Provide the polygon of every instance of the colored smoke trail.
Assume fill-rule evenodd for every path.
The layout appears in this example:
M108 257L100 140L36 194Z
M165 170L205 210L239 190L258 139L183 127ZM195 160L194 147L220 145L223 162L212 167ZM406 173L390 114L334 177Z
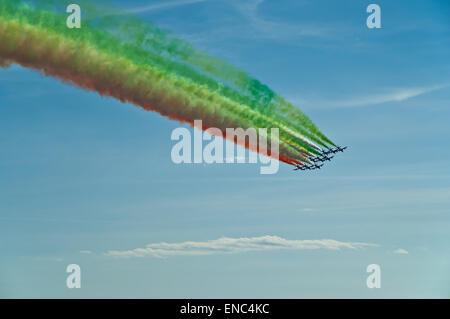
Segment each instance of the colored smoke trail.
M80 29L68 29L65 24L66 16L57 14L49 10L39 10L19 1L4 1L0 2L0 66L13 62L37 70L83 88L97 91L101 95L111 96L125 102L129 102L148 110L155 111L172 119L192 124L194 119L203 119L204 128L216 127L224 131L227 127L258 128L279 127L280 160L290 164L309 161L305 156L320 153L314 143L324 146L332 144L302 112L277 95L266 86L225 62L198 51L183 41L179 40L149 24L145 24L133 18L122 19L120 24L117 17L111 16L103 21L92 22ZM244 145L252 150L258 150L256 145ZM36 1L51 5L54 1Z

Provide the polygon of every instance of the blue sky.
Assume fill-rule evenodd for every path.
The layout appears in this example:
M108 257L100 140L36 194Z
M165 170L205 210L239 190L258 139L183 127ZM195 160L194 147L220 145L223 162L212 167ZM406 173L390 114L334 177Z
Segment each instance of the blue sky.
M445 1L375 1L381 8L382 29L368 29L365 24L367 1L230 1L226 0L172 1L119 1L115 3L179 35L199 47L248 71L304 110L323 131L336 142L350 148L321 170L299 174L283 163L277 175L259 175L259 164L209 165L174 165L170 159L171 131L180 124L132 106L60 83L18 66L0 71L0 297L119 297L152 298L253 297L257 298L362 297L450 297L450 150L449 138L450 98L450 4ZM131 251L164 242L178 244L177 253L160 259L150 254L121 258L107 253L111 251ZM211 241L224 237L250 239L254 248L243 251L228 247L230 253L221 253ZM300 241L329 239L344 243L368 243L374 246L307 249L298 248ZM69 290L65 285L67 264L79 264L82 271L82 288ZM381 265L381 289L366 288L366 266L373 263ZM280 249L267 249L258 238L268 236L294 241ZM210 254L190 253L181 242L200 242Z

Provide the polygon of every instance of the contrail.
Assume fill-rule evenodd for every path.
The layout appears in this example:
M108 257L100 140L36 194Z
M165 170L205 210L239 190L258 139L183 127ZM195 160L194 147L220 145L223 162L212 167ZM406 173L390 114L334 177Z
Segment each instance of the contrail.
M319 146L334 145L304 114L269 88L247 74L225 62L198 51L188 44L155 27L132 18L125 18L125 25L114 17L99 21L91 20L80 29L68 29L65 24L65 16L56 14L52 9L53 0L34 2L47 5L46 10L38 9L21 1L10 2L2 0L0 4L0 66L16 63L58 78L67 83L127 102L158 113L171 119L192 124L195 119L202 119L204 128L216 127L224 131L227 127L258 128L279 128L280 160L293 165L308 162L308 156L321 154ZM254 151L258 151L257 145L244 145Z

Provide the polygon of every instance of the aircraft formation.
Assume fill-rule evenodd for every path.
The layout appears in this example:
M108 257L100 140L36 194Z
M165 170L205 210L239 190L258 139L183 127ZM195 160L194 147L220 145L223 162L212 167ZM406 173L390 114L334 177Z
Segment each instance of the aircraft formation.
M295 167L294 170L301 170L303 171L308 170L312 170L321 169L322 166L324 166L323 162L330 161L335 157L333 156L329 156L329 155L338 153L339 152L344 152L345 149L347 149L347 146L343 147L338 146L335 148L328 149L326 150L322 150L322 154L321 156L317 156L309 157L307 158L313 163L311 164L296 165L296 169ZM321 164L318 163L323 163Z

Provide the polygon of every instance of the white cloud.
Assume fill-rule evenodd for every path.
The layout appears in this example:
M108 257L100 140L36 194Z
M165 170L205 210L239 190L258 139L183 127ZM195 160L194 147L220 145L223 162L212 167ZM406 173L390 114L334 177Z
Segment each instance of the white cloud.
M405 255L410 253L407 251L407 250L399 248L399 249L394 250L393 252L394 254L398 254Z
M181 256L179 255L190 256L239 253L253 251L282 250L313 250L317 249L340 250L341 248L350 249L356 249L371 246L378 246L373 244L353 242L342 242L331 239L311 240L289 240L276 236L260 236L262 237L242 238L233 238L223 237L218 239L201 242L194 242L194 241L175 243L166 243L166 242L150 244L143 248L139 248L123 251L109 251L104 255L116 257L158 257Z
M421 95L442 89L450 86L449 84L421 87L399 88L388 89L381 93L372 94L345 99L323 100L310 101L303 99L296 99L294 96L291 100L296 104L314 107L333 108L347 108L368 106L392 102L401 102Z
M434 91L438 90L449 85L440 85L438 86L423 87L409 88L403 88L392 90L390 92L372 95L362 97L347 101L343 101L339 103L342 106L346 106L351 107L355 106L368 105L380 104L388 102L397 102L406 100Z
M83 254L92 254L92 251L88 250L81 250L80 253Z
M304 97L298 98L294 96L289 99L294 105L301 105L305 108L346 108L361 107L381 104L391 102L400 102L408 100L418 96L422 95L445 88L450 87L450 83L438 85L420 87L398 88L384 89L383 92L358 96L349 98L323 99L309 99Z
M142 13L159 10L172 8L186 5L199 3L207 1L208 0L181 0L179 1L171 1L169 2L165 1L158 3L142 7L135 8L126 10L127 13L131 13L135 14L138 13Z

